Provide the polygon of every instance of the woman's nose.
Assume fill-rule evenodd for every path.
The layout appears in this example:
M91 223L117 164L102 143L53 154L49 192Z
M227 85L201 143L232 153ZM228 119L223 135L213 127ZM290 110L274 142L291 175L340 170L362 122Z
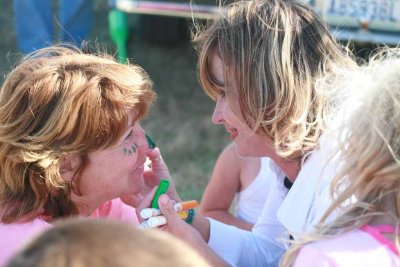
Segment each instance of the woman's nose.
M138 126L140 127L139 130L139 139L138 143L139 146L144 148L148 148L149 144L149 143L146 137L146 133L144 129L143 130L142 126Z
M223 118L222 105L220 100L218 98L216 102L216 103L212 117L212 123L215 124L222 124Z

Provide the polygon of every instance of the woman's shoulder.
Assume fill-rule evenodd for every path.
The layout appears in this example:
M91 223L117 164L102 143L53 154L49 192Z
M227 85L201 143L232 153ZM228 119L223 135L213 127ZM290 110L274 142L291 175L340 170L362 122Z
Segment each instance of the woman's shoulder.
M122 202L121 198L117 198L112 200L104 203L91 215L91 218L97 219L100 218L105 218L114 219L135 224L139 224L139 221L136 214L136 209Z
M6 261L11 256L20 248L39 233L45 230L52 225L39 218L35 219L27 222L15 223L8 224L0 223L0 266L3 266Z
M48 228L52 225L38 217L33 220L25 222L9 223L11 224L0 223L0 236L5 237L9 236L11 240L12 238L18 236L26 236L30 235L30 233L34 234L40 231Z

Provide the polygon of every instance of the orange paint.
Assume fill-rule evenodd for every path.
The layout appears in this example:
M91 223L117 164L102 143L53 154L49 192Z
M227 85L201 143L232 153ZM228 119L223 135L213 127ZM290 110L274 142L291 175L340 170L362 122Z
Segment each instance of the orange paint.
M191 200L189 201L182 202L180 203L176 203L174 206L175 210L178 212L196 208L198 206L198 202L195 200Z

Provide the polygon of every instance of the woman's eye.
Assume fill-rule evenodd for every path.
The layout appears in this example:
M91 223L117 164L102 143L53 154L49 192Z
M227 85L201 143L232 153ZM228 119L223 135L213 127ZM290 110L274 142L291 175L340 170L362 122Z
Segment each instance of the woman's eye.
M132 129L126 137L126 140L130 138L133 134L133 130Z

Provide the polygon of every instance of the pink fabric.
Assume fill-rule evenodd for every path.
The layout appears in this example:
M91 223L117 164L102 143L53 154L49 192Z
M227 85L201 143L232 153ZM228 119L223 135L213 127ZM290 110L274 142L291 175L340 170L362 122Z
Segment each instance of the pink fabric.
M4 224L0 223L0 266L4 266L10 257L23 245L29 240L36 235L51 226L50 224L38 218L30 222L22 223Z
M294 265L296 267L307 267L311 266L332 267L375 267L379 266L385 267L400 266L400 258L386 246L382 244L369 234L361 230L354 230L328 240L319 241L308 245L302 248L299 253Z
M0 223L0 267L4 266L12 255L20 248L35 236L48 228L53 226L41 218L37 218L32 221L24 223L4 224ZM90 217L95 219L106 218L118 220L125 222L132 223L136 225L139 223L138 219L136 215L135 209L125 204L119 199L114 199L114 200L107 202L99 207Z
M139 221L137 217L135 208L125 204L118 198L111 201L105 203L99 207L96 211L92 213L91 218L105 218L114 219L129 223L134 223L132 224L139 225Z
M395 244L390 240L385 237L382 233L394 233L395 229L393 226L389 225L381 225L373 226L365 225L360 228L360 229L365 232L372 236L373 238L382 244L388 247L391 251L397 255L399 255L399 252Z

